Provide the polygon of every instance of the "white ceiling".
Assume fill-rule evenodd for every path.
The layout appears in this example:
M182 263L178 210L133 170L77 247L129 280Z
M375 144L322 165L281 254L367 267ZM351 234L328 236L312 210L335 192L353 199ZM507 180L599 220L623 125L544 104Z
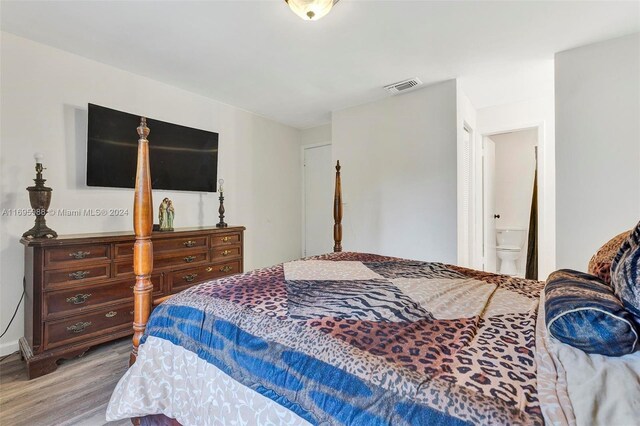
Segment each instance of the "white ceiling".
M328 122L332 111L388 96L381 86L414 76L428 83L459 77L476 108L519 100L539 94L540 90L552 90L554 52L640 31L640 2L541 2L483 2L373 1L341 0L328 16L317 22L305 22L293 14L282 0L245 1L235 0L198 2L182 1L147 2L133 1L126 2L1 1L1 29L6 31L142 75L249 110L299 128L305 128Z

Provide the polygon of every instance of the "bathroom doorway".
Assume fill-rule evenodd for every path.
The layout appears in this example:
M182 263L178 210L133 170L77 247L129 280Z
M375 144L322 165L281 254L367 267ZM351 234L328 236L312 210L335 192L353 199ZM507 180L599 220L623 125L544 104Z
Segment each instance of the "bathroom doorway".
M537 161L538 127L533 127L483 136L483 149L484 155L482 167L483 195L483 248L484 270L513 276L537 279L538 262L537 257L538 246L537 177Z

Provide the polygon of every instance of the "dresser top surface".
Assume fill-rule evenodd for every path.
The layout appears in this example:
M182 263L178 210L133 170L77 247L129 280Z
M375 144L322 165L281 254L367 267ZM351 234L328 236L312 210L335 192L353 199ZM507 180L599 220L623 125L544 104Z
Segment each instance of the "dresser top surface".
M136 238L132 230L128 231L92 233L74 234L60 235L56 238L50 238L30 239L22 238L19 242L28 247L37 247L65 245L69 244L107 242L132 239ZM177 228L173 231L154 231L152 234L152 240L160 238L182 237L194 234L224 233L244 231L246 227L240 226L231 226L220 228L213 226L201 226L199 227L193 227Z

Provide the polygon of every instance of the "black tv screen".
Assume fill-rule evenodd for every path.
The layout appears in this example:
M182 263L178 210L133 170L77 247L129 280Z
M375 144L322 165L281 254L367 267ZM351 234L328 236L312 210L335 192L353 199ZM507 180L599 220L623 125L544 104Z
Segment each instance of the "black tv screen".
M201 130L147 118L147 125L150 129L149 142L149 154L152 184L152 189L216 192L218 153L218 133ZM88 108L87 186L134 188L136 171L138 135L136 130L140 122L140 116L119 111L89 103Z

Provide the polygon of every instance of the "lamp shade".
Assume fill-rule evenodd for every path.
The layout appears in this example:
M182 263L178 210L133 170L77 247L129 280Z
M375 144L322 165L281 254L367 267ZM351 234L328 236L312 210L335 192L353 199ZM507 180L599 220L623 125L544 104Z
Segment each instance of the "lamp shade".
M314 21L320 19L329 13L334 3L334 0L285 0L288 4L291 10L304 20L310 20Z

